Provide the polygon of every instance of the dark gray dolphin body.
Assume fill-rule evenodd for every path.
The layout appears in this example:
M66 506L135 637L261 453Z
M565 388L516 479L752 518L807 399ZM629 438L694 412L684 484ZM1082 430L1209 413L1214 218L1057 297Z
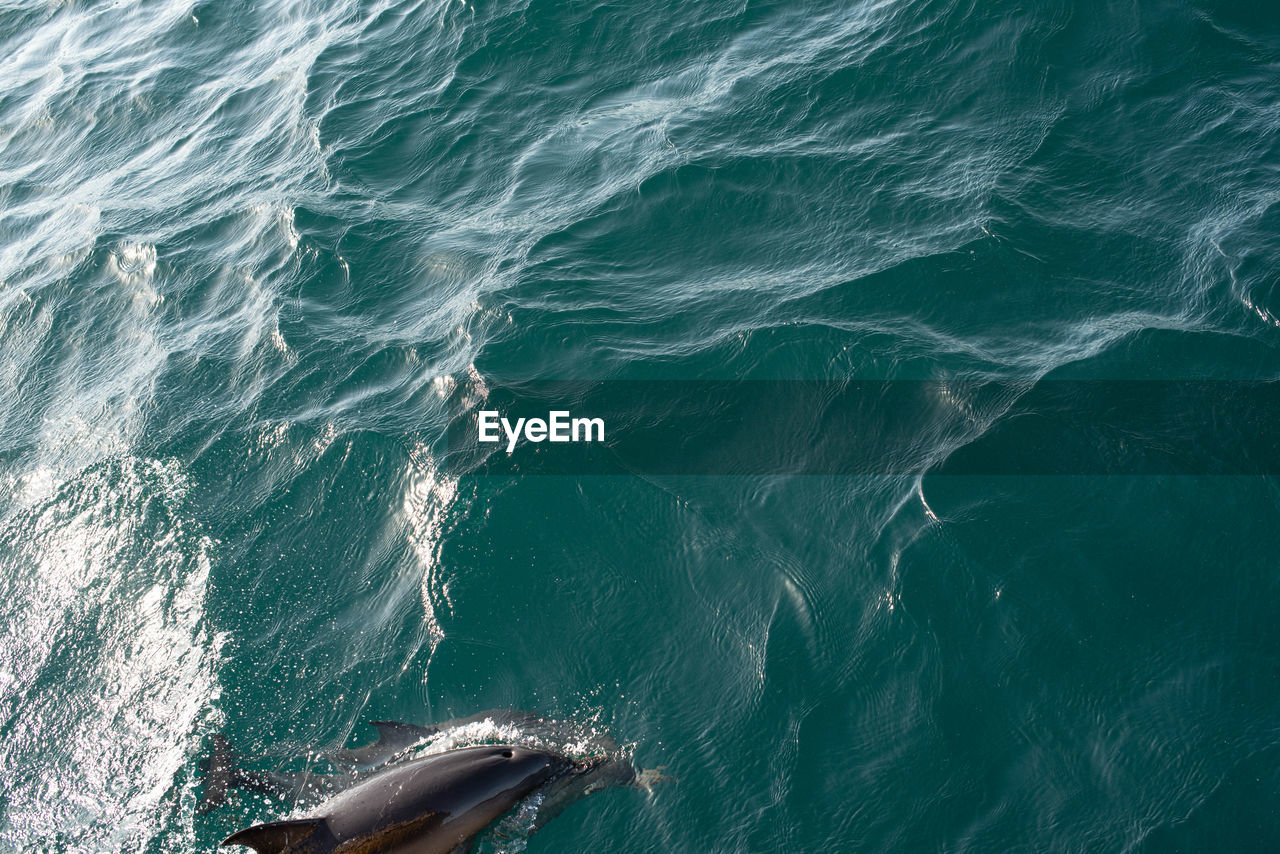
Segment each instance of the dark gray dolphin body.
M342 749L330 754L330 758L339 763L357 768L373 768L384 764L440 731L439 727L425 727L393 721L374 721L370 723L378 731L378 737L374 742L352 749Z
M256 825L227 838L222 844L253 847L259 854L445 854L465 850L474 836L541 786L573 772L575 763L559 754L512 745L491 745L458 749L391 766L319 805L308 818Z

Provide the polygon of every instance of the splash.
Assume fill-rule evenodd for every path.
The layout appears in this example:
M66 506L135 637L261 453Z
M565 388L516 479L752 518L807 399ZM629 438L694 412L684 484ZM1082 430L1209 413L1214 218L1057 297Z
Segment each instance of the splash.
M441 536L448 511L456 499L458 486L457 479L441 472L430 450L425 443L420 443L410 451L410 464L403 504L409 539L422 570L421 597L431 654L445 635L437 616L437 606L450 607L446 580L437 567Z
M200 723L218 692L214 669L222 641L204 626L204 605L213 544L184 518L185 478L177 463L124 457L88 469L44 503L15 517L4 526L0 556L9 570L0 581L0 621L5 627L0 657L0 726L16 734L0 745L0 766L6 767L6 800L0 816L0 849L13 850L140 851L161 829L155 817L167 799L182 797L175 784L195 747Z
M551 751L575 760L582 760L611 755L629 759L630 749L620 749L600 723L599 715L584 719L557 719L518 715L508 719L503 713L459 721L442 729L425 740L414 750L415 756L425 756L485 744L515 744L537 750Z

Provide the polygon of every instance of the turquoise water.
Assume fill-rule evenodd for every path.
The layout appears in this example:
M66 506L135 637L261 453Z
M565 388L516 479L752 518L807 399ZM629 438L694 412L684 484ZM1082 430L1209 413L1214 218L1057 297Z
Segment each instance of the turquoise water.
M1222 477L1211 464L1154 475L1125 461L1163 441L1138 430L1101 445L1090 427L1039 450L1054 465L1011 477L990 463L947 474L948 461L1018 459L1019 400L1052 380L1272 380L1280 375L1280 16L1248 3L866 2L611 4L587 2L0 2L0 684L0 850L208 852L230 831L289 811L253 798L198 815L199 761L218 732L265 768L370 736L369 720L437 721L492 708L529 709L607 731L676 781L592 795L533 835L491 844L535 852L1280 851L1279 495L1273 467ZM466 410L529 382L641 380L610 431L690 421L688 382L741 380L927 381L948 405L877 423L904 452L876 472L752 466L752 458L552 473L534 458L462 455L448 439ZM786 448L831 440L824 411L784 394L752 404ZM1079 422L1107 425L1115 410L1099 403Z

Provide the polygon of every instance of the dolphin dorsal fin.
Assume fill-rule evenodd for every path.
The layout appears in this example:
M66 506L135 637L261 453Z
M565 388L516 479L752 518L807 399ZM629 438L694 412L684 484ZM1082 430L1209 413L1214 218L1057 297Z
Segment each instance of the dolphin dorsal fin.
M325 819L315 818L266 823L252 826L229 837L222 842L221 846L238 845L250 847L260 854L308 854L322 850L319 845L328 834L320 834L318 839L317 833Z
M379 732L379 742L411 744L416 741L423 739L438 732L438 727L426 727L394 721L372 721L371 725Z

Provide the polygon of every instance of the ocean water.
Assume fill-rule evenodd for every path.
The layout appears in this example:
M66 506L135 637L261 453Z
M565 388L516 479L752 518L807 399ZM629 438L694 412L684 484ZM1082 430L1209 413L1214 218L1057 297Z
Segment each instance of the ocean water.
M499 707L581 720L673 778L653 790L593 794L530 837L508 821L486 850L541 852L1269 852L1280 848L1280 466L1213 464L1228 443L1203 442L1186 466L1132 466L1190 420L1237 412L1202 395L1198 413L1165 406L1140 431L1114 427L1130 380L1274 383L1280 372L1280 16L1263 2L955 2L951 0L605 3L588 0L205 0L3 0L0 13L0 851L22 852L210 852L226 834L289 809L251 798L199 814L200 760L217 732L265 769L370 737L369 720L437 721ZM462 454L451 437L484 402L551 380L599 390L614 406L606 447L648 424L659 436L641 464L554 466L552 445L520 458L488 445ZM930 389L938 405L881 412L876 434L901 451L871 471L788 457L860 428L815 402L809 382ZM1060 379L1107 391L1067 408L1068 423L1021 469L1041 389ZM725 456L660 431L696 421L732 436L746 418L771 427ZM761 380L724 425L701 392ZM1273 422L1244 413L1242 435L1266 434Z

